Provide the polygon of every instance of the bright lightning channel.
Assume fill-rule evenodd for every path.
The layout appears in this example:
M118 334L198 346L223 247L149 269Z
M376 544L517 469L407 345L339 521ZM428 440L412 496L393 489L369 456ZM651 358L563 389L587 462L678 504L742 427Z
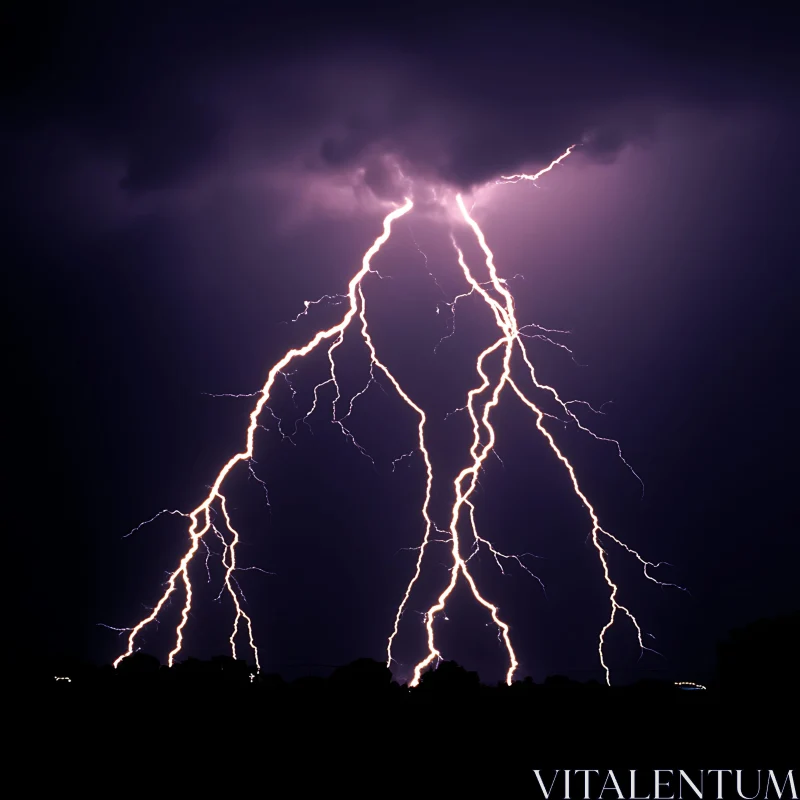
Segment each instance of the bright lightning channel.
M225 581L236 610L230 642L233 658L237 656L235 638L242 620L246 623L249 635L249 643L258 665L259 661L258 649L253 638L251 618L245 613L231 579L236 566L235 555L240 536L232 524L221 489L226 479L237 464L250 461L253 457L255 432L259 425L258 419L270 396L270 392L277 377L294 359L305 357L323 341L337 337L334 344L340 343L344 332L358 312L359 301L363 296L360 291L361 280L371 271L371 260L390 236L392 223L412 209L413 203L409 198L403 206L392 211L385 217L382 232L363 257L361 269L351 279L346 296L349 302L349 308L340 322L330 328L318 331L308 343L300 348L290 349L271 369L250 417L245 449L231 457L219 472L204 501L187 515L191 522L189 529L190 545L176 568L169 576L166 588L152 611L129 631L127 650L114 661L115 667L134 652L137 638L142 630L157 619L170 597L176 590L179 579L183 583L185 598L180 620L175 631L175 645L168 655L168 666L172 666L183 645L183 634L192 606L192 585L189 575L189 566L198 550L202 539L212 527L211 512L217 502L221 506L227 531L231 540L226 549L228 556ZM333 369L332 346L329 355ZM331 380L335 383L335 377L332 372Z
M523 180L535 183L540 177L549 172L556 166L561 164L573 151L579 145L573 144L562 154L548 165L534 174L528 174L522 173L509 176L503 176L495 182L498 184L511 183L516 183Z
M461 509L475 489L478 473L485 459L494 446L495 434L490 422L491 411L498 405L502 391L507 384L525 405L536 415L536 427L546 439L552 451L568 470L574 490L588 512L592 523L591 537L602 566L604 578L610 590L611 617L600 632L598 650L599 658L610 686L610 670L605 659L605 637L620 611L633 623L641 651L649 650L644 643L641 627L632 612L617 599L619 588L611 577L605 551L600 540L601 533L629 552L642 564L645 577L658 585L675 585L659 582L646 571L661 564L649 562L602 527L594 509L580 488L574 469L543 424L544 414L522 391L511 376L511 358L514 345L518 346L534 387L550 393L565 412L581 429L600 439L581 424L554 388L538 382L517 323L513 298L504 280L499 278L494 262L494 257L478 224L471 216L460 194L455 198L463 218L475 235L483 252L492 287L503 299L503 304L492 298L473 276L458 245L453 241L464 276L474 291L478 293L490 307L503 337L479 355L476 370L482 379L481 385L469 392L467 407L473 423L473 445L470 451L473 461L455 480L456 499L452 509L450 532L452 537L453 565L450 582L425 616L428 639L429 654L415 666L411 687L419 684L423 670L442 656L435 645L434 623L436 615L443 611L461 573L478 601L489 610L496 625L500 628L509 658L506 682L511 685L518 662L510 641L508 626L499 619L497 607L481 597L459 548L458 523ZM491 399L484 404L481 422L489 437L486 444L480 449L480 427L474 407L475 398L491 385L483 369L483 361L499 347L503 348L503 370L492 391ZM571 148L538 175L543 174L569 155ZM474 539L479 539L472 518ZM464 482L469 478L468 488L464 492Z

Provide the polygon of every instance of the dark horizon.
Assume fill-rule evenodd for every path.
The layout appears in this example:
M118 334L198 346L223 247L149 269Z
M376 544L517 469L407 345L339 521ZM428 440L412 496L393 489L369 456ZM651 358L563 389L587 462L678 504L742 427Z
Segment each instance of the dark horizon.
M86 688L101 688L111 681L122 687L136 685L135 681L157 678L166 690L188 679L213 682L216 677L243 685L255 682L273 690L294 687L308 689L325 685L367 690L394 688L409 689L407 682L398 681L383 661L362 657L343 664L262 664L260 671L254 662L220 653L208 659L182 658L170 667L155 655L142 650L134 653L117 666L60 658L40 660L27 658L17 662L16 667L24 670L40 690L53 681L68 680ZM694 691L710 691L712 695L721 694L729 700L757 695L770 696L779 693L787 695L798 692L793 650L784 646L800 636L800 611L757 621L732 631L716 645L716 664L704 684L690 676L678 682L658 675L658 670L639 670L634 680L607 685L593 677L583 679L574 675L552 674L537 682L531 675L516 675L512 687L538 687L546 689L586 689L617 690L641 688L655 689L673 687ZM439 684L463 691L471 687L506 689L505 681L487 682L477 673L452 660L445 659L434 668L423 673L422 688L435 688ZM445 672L440 681L432 680L432 672Z

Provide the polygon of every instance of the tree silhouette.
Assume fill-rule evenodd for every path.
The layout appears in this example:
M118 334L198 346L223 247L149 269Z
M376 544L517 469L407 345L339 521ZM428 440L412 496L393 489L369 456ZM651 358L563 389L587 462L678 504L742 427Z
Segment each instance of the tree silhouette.
M480 687L480 679L477 672L470 672L454 661L444 661L434 670L430 670L423 674L419 686L423 691L450 692L477 691Z
M340 689L355 690L363 692L377 692L390 690L392 678L391 670L383 663L367 658L361 658L347 665L336 668L330 678L331 683L334 688Z

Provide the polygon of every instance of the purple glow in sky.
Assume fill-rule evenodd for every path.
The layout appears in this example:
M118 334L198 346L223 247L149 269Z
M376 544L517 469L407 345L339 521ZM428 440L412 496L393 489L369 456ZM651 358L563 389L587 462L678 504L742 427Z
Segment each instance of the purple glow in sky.
M121 8L67 13L54 42L42 36L18 66L5 127L17 297L36 297L36 320L12 310L43 398L68 382L71 391L39 415L26 405L19 417L49 420L34 451L66 465L61 508L78 534L48 538L52 596L74 595L47 646L110 659L117 646L94 622L138 619L142 586L158 586L182 548L181 532L167 524L120 544L117 537L164 505L191 509L246 425L248 401L207 397L256 390L270 365L311 331L335 322L342 307L322 305L290 327L306 300L342 292L386 214L412 188L415 213L398 221L367 291L375 344L410 395L441 427L430 442L447 471L462 468L455 454L470 426L445 414L462 405L493 322L479 303L460 302L452 339L446 305L465 288L448 232L463 223L452 200L461 191L515 294L518 320L573 332L562 340L574 353L533 341L542 380L607 412L591 419L600 434L620 440L647 493L604 445L564 435L564 447L612 530L649 557L669 560L693 598L661 596L637 606L671 658L642 665L680 679L710 668L714 641L738 621L786 607L795 545L779 534L787 513L775 453L786 414L784 385L792 264L797 264L790 185L796 110L788 52L750 21L622 23L610 10L590 22L502 13L381 19L344 13L311 30L304 20L164 12L157 30ZM340 663L364 654L381 658L392 605L405 586L418 530L419 471L405 461L392 473L390 463L408 450L408 430L384 430L399 408L378 390L353 418L353 432L375 458L377 470L323 424L287 443L273 431L258 462L274 503L271 518L242 484L234 501L250 538L247 562L277 574L245 573L240 580L251 606L262 610L271 663ZM548 453L515 446L529 420L512 408L498 425L498 454L480 481L480 503L492 535L514 552L533 551L548 592L475 561L488 592L525 633L519 661L538 676L557 671L597 677L593 643L607 603L581 536L581 511L542 466ZM502 667L494 632L473 638L476 617L456 594L445 649L493 679ZM573 141L583 145L539 185L495 186L497 177L542 167ZM213 654L229 620L213 610L206 629L188 640L190 652ZM347 342L340 353L347 391L365 383L357 353ZM305 403L325 358L292 380ZM613 563L638 599L649 590L622 563ZM639 655L617 639L611 644L623 669ZM771 543L754 556L746 531L755 529ZM279 395L275 413L294 420L291 394ZM415 611L424 612L440 581L432 576ZM169 635L165 626L144 644L161 653ZM88 632L84 643L65 633L76 621ZM346 590L326 577L330 571L346 576ZM42 616L51 618L53 599L42 597ZM409 633L404 660L421 644ZM298 589L309 582L319 587L312 599ZM61 562L83 578L62 577Z

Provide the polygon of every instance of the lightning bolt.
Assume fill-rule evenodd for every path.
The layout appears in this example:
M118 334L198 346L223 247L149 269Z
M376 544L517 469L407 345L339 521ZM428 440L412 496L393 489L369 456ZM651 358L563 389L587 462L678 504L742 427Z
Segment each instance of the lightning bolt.
M418 420L416 447L393 461L391 466L420 452L425 465L426 479L421 511L424 530L421 545L410 549L418 552L414 569L398 607L387 643L387 665L392 667L395 640L414 589L420 577L428 545L435 541L450 545L449 579L435 602L423 615L428 652L415 666L410 686L418 685L426 668L443 657L436 644L436 619L446 615L446 605L460 578L466 582L475 600L488 612L509 658L505 681L510 685L520 664L512 644L509 624L501 618L499 608L482 594L468 564L483 547L488 550L502 573L504 562L512 561L545 586L521 559L532 554L505 554L478 532L473 496L486 460L495 451L496 435L491 419L504 394L513 393L533 415L534 426L568 475L573 491L584 507L591 525L589 534L609 593L609 618L599 633L598 656L609 685L611 676L606 657L606 635L621 614L632 623L641 652L647 650L638 618L619 600L620 588L612 577L605 547L613 543L638 561L646 579L660 586L682 587L657 580L649 571L666 563L649 561L601 525L598 515L581 488L575 470L543 423L546 418L573 425L598 441L615 444L619 458L641 483L641 479L625 459L618 441L597 435L572 412L571 405L586 405L593 413L603 413L582 400L563 400L556 389L539 381L525 341L533 337L573 352L545 334L568 333L531 324L519 326L508 281L500 277L484 234L459 193L455 200L462 219L475 238L483 254L488 280L477 280L452 232L451 240L468 289L447 304L452 320L450 331L437 345L454 334L455 307L460 300L474 295L484 300L498 327L498 338L478 355L475 364L478 382L468 393L464 408L472 423L472 438L466 463L452 482L454 497L448 530L439 529L429 513L435 472L424 434L428 418L379 356L369 329L363 282L368 273L381 277L371 263L391 235L393 223L413 209L411 198L385 215L382 232L363 256L361 267L349 281L347 294L325 295L315 301L304 301L304 309L291 322L307 316L312 306L323 303L348 305L343 318L330 328L318 330L304 346L288 350L271 369L260 392L226 397L258 397L251 414L243 451L233 455L217 474L203 501L190 513L165 509L135 528L132 532L165 514L187 517L189 544L176 569L168 575L164 592L149 614L132 627L114 629L128 632L127 649L114 662L114 667L135 651L137 639L147 626L157 621L171 596L182 587L184 601L168 662L171 667L182 648L193 599L189 568L202 542L206 550L206 569L211 552L203 538L210 531L222 542L223 585L219 596L226 592L233 603L234 619L229 641L233 657L237 658L237 638L244 629L259 672L260 660L251 618L243 607L244 598L234 573L258 567L238 567L236 553L241 537L233 523L222 488L236 466L244 463L250 476L260 483L269 503L266 485L254 472L254 436L264 409L276 419L281 437L288 438L268 404L278 375L286 381L295 402L296 393L285 369L327 343L328 376L314 387L311 408L298 422L306 423L320 406L322 390L332 386L331 419L348 441L375 464L345 425L359 399L375 384L385 391L376 376L382 374ZM336 356L347 332L356 329L369 354L369 377L363 388L350 397L346 413L338 415L343 399L336 373ZM503 176L497 183L534 182L567 159L577 145L573 145L538 173ZM532 397L548 394L565 418L545 412ZM487 375L487 362L501 359L500 376L493 380ZM518 377L513 370L515 359L525 366ZM217 528L211 516L219 513L224 523ZM470 520L466 534L461 532L463 516ZM434 532L447 538L431 538Z
M523 180L527 181L536 182L540 177L549 172L555 167L563 162L573 151L579 145L573 144L562 154L551 162L547 167L545 167L534 174L527 174L523 173L507 176L503 176L495 182L499 184L516 183Z
M412 209L413 203L409 198L404 205L390 212L384 220L382 233L364 255L361 268L350 281L346 297L349 303L348 309L341 321L330 328L318 331L305 346L289 350L271 369L255 406L251 412L244 450L232 456L221 469L203 502L187 515L191 522L188 531L190 543L177 568L169 575L166 588L152 611L130 630L127 650L114 661L115 667L134 652L136 640L143 629L158 618L167 602L176 590L180 581L183 585L185 599L180 620L175 631L175 645L168 655L168 663L171 667L183 644L183 634L192 606L193 595L189 567L199 548L201 540L212 527L211 513L216 503L220 505L231 542L227 546L228 559L225 582L237 610L231 637L232 655L236 657L235 638L241 618L245 620L250 637L250 645L257 663L259 659L258 650L253 639L251 619L242 610L237 594L232 588L231 578L235 568L235 554L240 536L232 525L221 489L233 469L240 463L248 463L253 457L255 432L259 425L258 420L267 402L276 379L295 359L304 357L313 351L321 342L334 338L340 343L344 332L357 314L359 301L363 296L360 291L361 280L371 271L371 261L390 236L392 223Z
M495 320L503 336L479 355L475 368L482 380L480 386L470 391L466 407L473 422L473 443L470 453L473 462L459 474L454 485L456 497L451 516L451 527L453 564L450 582L425 615L429 652L415 667L411 686L419 685L423 671L436 659L442 658L435 644L434 622L437 615L443 611L460 575L465 578L476 600L488 610L501 633L510 660L505 682L510 685L518 664L510 639L508 625L499 618L498 608L481 596L459 548L458 524L462 506L468 503L476 545L484 541L476 532L472 505L469 499L475 488L479 471L495 442L495 432L490 422L491 411L498 405L503 388L508 385L523 403L535 414L537 427L558 459L566 467L574 490L586 509L592 522L591 537L601 563L604 577L610 591L611 617L599 634L598 655L609 685L611 681L609 668L605 658L605 636L621 611L633 624L641 651L649 650L644 643L640 624L631 611L618 600L619 587L611 578L606 552L599 538L603 535L630 553L642 564L645 578L662 586L678 586L658 581L646 570L662 565L650 562L609 532L602 528L595 510L581 489L573 467L558 447L552 435L543 425L545 414L519 387L511 376L511 359L514 346L518 347L535 389L547 391L580 429L602 441L612 441L617 445L620 458L633 471L623 457L618 442L599 437L581 423L569 408L570 401L564 402L554 388L538 381L516 318L513 298L504 280L498 276L493 255L480 228L464 204L463 197L459 194L456 201L464 220L472 230L484 254L492 288L503 299L502 303L491 296L473 276L456 241L452 239L458 258L458 262L471 289L482 297L494 314ZM490 400L484 404L479 425L474 405L476 399L491 383L483 369L484 360L498 348L503 348L503 370L492 391ZM571 148L534 177L550 170L570 154ZM488 442L480 448L481 424L488 435ZM464 491L464 482L468 479L468 488Z

